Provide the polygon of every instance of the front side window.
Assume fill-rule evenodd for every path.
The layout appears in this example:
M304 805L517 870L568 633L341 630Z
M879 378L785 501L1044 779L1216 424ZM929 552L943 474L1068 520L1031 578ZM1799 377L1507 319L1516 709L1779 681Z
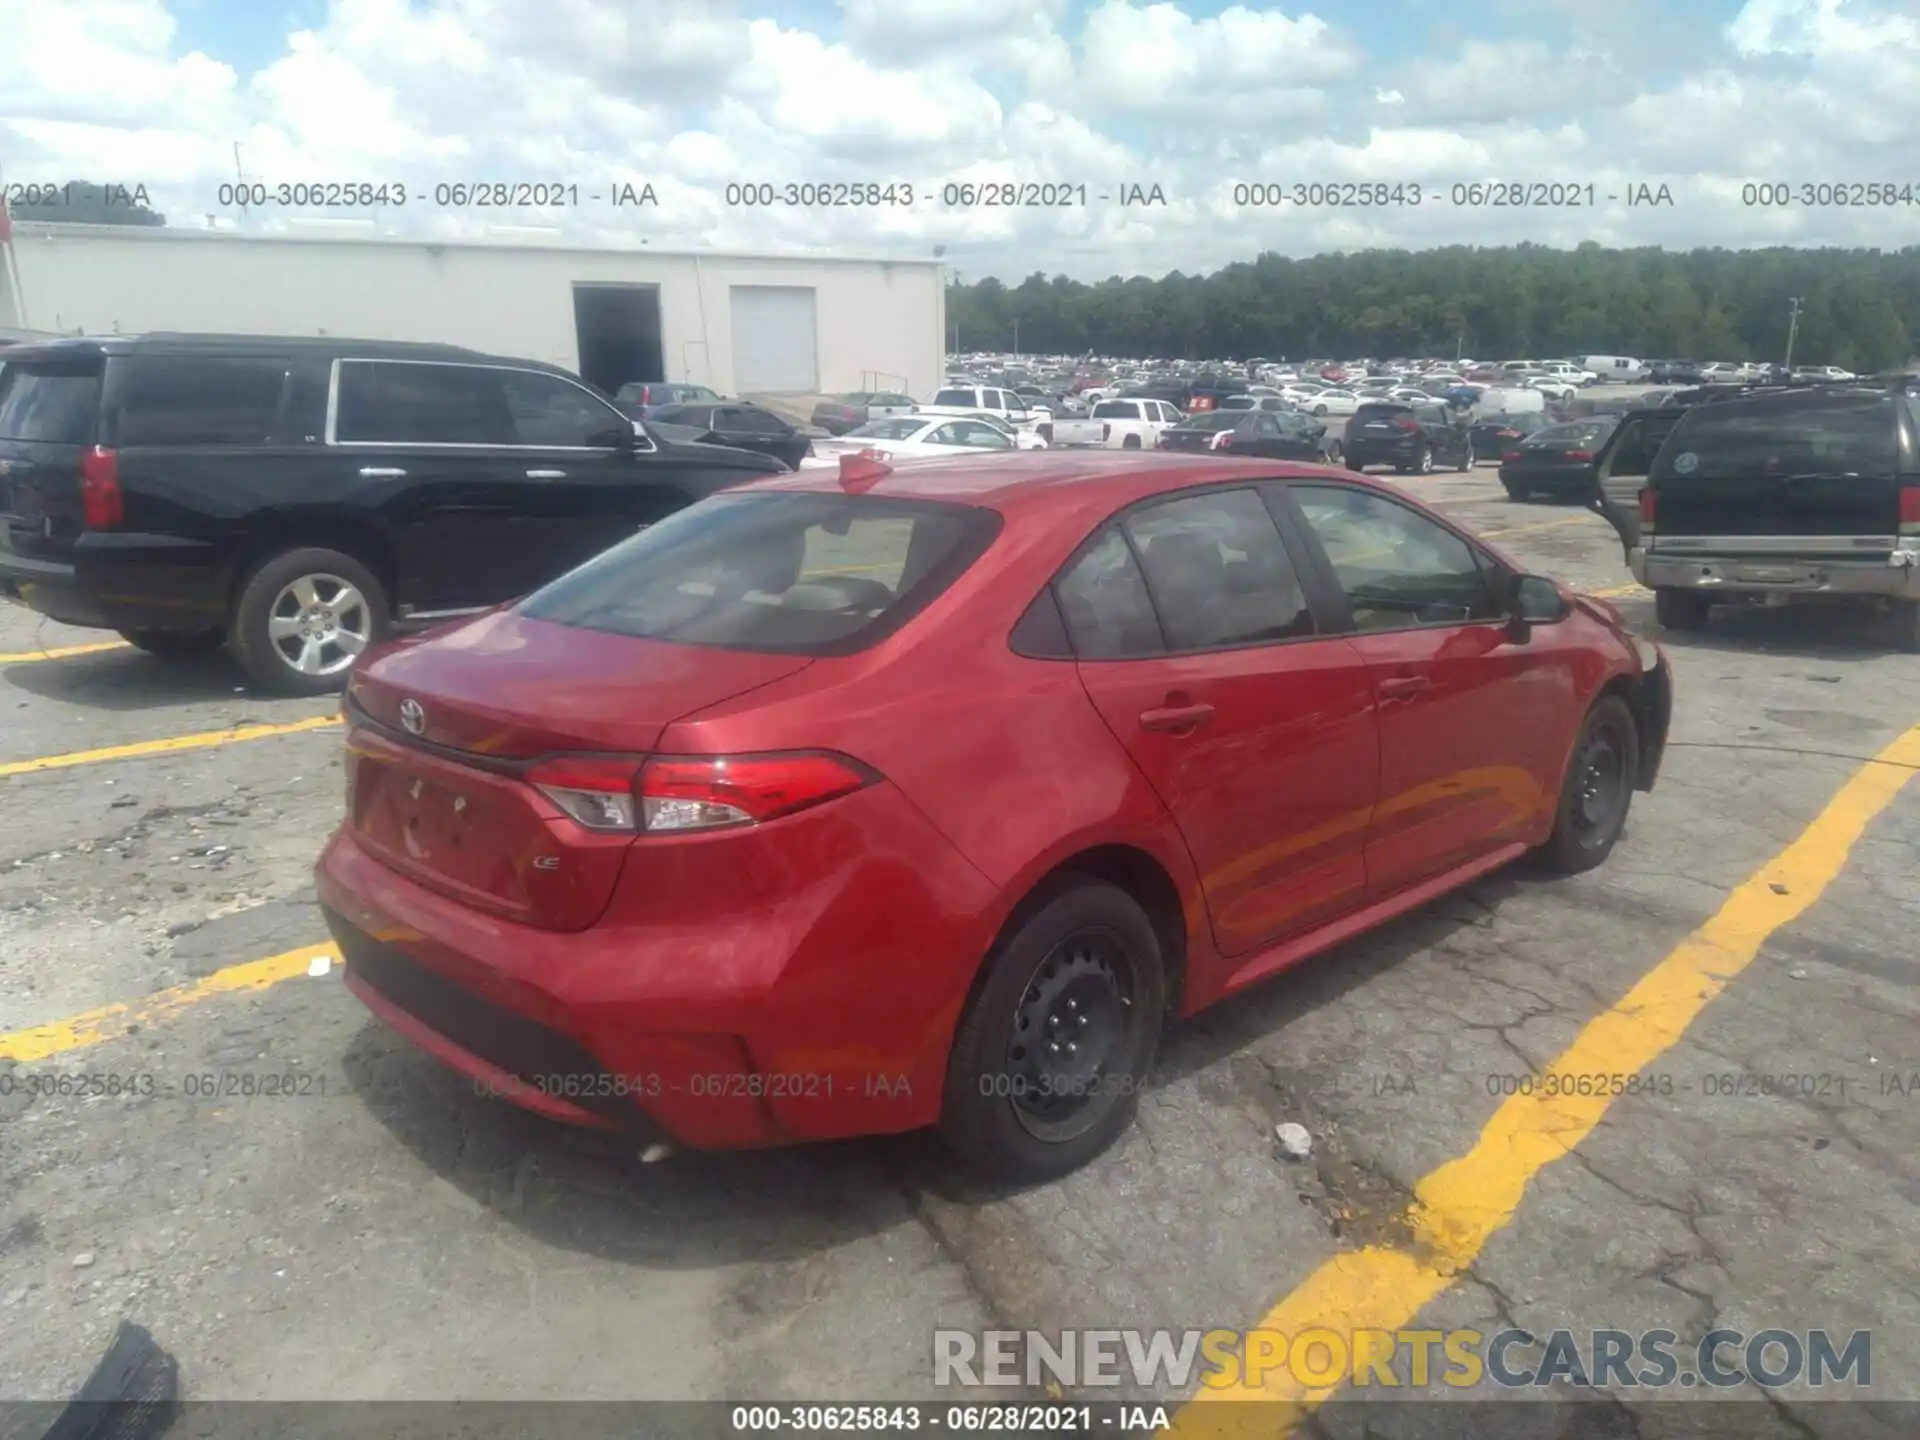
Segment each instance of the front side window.
M502 371L484 367L413 362L343 361L340 365L335 437L339 442L487 445L513 445L519 438L500 378Z
M557 376L524 371L500 371L501 382L519 445L562 448L604 448L610 445L610 432L631 428L628 421L583 389Z
M913 417L897 417L870 422L849 431L845 438L899 441L910 440L923 429L925 422Z
M1355 628L1362 632L1498 618L1491 587L1471 548L1462 539L1426 517L1380 494L1354 486L1296 485L1291 492L1330 563L1351 610Z
M116 443L126 447L153 445L261 445L274 440L292 367L282 358L168 356L129 356L114 362L113 408Z

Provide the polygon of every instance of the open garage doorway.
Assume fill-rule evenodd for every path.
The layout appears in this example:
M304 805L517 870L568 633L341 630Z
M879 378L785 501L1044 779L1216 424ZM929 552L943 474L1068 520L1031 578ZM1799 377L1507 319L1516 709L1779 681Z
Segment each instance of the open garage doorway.
M659 382L665 380L659 289L654 285L575 283L573 293L581 377L610 397L628 382Z

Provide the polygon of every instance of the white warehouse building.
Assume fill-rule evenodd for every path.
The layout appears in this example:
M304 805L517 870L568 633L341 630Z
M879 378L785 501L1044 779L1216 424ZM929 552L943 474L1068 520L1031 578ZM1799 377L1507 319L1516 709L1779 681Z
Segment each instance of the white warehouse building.
M162 331L335 336L440 342L559 364L610 391L629 381L697 382L725 394L796 394L895 389L924 399L940 386L944 361L944 269L938 261L575 248L525 239L445 242L356 234L265 234L159 227L22 223L13 226L11 267L0 267L0 327L89 335Z

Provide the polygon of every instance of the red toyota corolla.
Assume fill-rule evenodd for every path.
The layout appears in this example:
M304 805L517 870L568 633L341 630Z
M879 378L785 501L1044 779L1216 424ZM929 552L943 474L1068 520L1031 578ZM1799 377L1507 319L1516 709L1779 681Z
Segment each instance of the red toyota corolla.
M360 666L348 691L348 815L318 864L320 894L353 990L376 1014L484 1088L556 1119L624 1130L643 1143L722 1149L937 1127L969 1161L1022 1177L1060 1174L1093 1156L1128 1126L1166 1015L1184 1016L1524 855L1564 872L1598 865L1620 836L1633 791L1653 785L1669 725L1668 663L1606 603L1564 592L1386 484L1325 467L1185 457L1054 452L887 464L870 456L742 487L695 505L507 608L383 650Z

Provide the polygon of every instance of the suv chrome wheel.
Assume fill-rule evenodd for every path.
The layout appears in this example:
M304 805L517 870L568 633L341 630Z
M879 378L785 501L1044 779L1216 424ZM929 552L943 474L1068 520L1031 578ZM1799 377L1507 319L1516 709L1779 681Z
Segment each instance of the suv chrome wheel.
M302 676L321 677L336 675L348 669L373 640L374 620L365 596L351 582L329 573L300 576L281 589L270 611L266 630L272 647L286 666Z

